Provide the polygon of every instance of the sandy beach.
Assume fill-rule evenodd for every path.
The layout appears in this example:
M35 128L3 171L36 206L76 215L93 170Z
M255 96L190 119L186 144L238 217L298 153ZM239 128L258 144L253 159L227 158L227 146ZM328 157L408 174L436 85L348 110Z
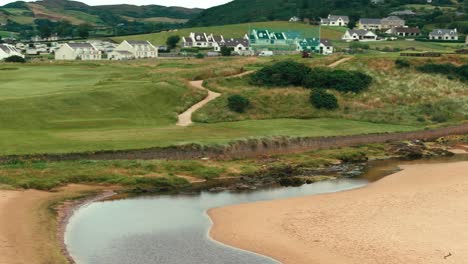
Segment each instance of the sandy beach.
M49 208L54 201L60 201L67 198L72 198L87 192L100 190L104 187L97 186L71 185L53 192L47 192L32 190L21 191L15 190L0 190L0 264L42 264L46 263L51 264L68 263L62 252L62 242L57 234L58 226L57 218Z
M214 239L233 246L272 257L286 264L332 264L340 263L365 264L378 263L385 264L408 263L416 264L467 263L468 257L468 162L415 165L402 166L403 170L360 189L338 193L240 205L210 210L209 214L214 223L211 234Z

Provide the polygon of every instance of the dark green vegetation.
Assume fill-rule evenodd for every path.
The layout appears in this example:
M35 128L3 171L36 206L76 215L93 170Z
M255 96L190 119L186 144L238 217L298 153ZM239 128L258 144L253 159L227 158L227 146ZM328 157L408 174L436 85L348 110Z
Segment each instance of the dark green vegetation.
M168 37L167 41L166 39L166 44L169 49L173 49L176 48L177 44L180 42L181 38L180 36L176 35Z
M201 11L200 9L193 9L178 7L167 7L155 5L144 6L126 5L110 5L90 6L77 1L59 0L45 0L29 3L20 1L8 4L0 8L0 22L5 22L8 24L2 28L7 31L20 32L26 37L36 33L44 35L45 29L39 30L40 27L36 20L46 20L50 23L61 22L60 28L51 27L52 33L62 34L66 27L67 36L72 36L78 25L85 24L93 26L92 35L104 34L108 35L119 34L130 34L152 32L166 29L179 27L189 19L193 17Z
M310 100L313 106L319 109L324 109L333 110L338 108L339 107L337 99L334 95L326 92L325 90L321 89L313 89L311 92L310 96Z
M15 55L13 56L11 56L4 59L5 62L12 63L25 63L26 61L25 59L19 56Z
M457 78L463 81L468 81L468 64L463 65L461 66L457 66L453 64L448 63L446 64L439 64L429 63L417 67L418 70L422 72L431 74L432 73L445 75L449 78Z
M346 1L340 0L258 0L254 1L248 0L235 0L227 4L207 9L194 18L189 21L189 26L203 26L242 23L259 21L288 20L293 16L297 16L317 21L319 17L326 17L329 13L336 14L349 15L351 19L351 24L355 24L358 19L364 17L382 17L387 16L393 11L407 9L414 9L419 15L407 18L409 26L417 26L425 30L425 31L435 27L456 27L464 33L468 33L468 18L466 14L467 8L466 1L434 0L432 5L427 5L425 0L399 0L385 1L385 3L374 5L368 0L350 0ZM462 12L462 15L457 14L456 12Z
M240 95L233 95L229 97L228 98L228 106L231 110L236 112L241 113L245 112L246 108L250 105L250 101L246 98Z
M250 83L253 85L273 87L290 86L303 86L309 88L330 89L334 89L341 92L359 92L369 87L372 82L372 77L364 73L357 71L335 70L324 68L311 68L304 64L292 61L282 61L263 68L251 75Z
M409 68L411 65L409 61L404 59L397 59L395 62L395 66L400 69L407 68Z

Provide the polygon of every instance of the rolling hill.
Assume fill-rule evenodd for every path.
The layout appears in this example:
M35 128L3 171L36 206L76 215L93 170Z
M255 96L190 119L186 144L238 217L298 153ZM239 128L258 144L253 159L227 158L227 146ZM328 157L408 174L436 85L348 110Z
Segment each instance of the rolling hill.
M139 6L126 4L118 5L90 6L77 1L59 0L40 0L42 1L30 2L18 1L0 7L0 23L9 20L25 25L32 25L35 19L48 19L53 21L66 20L75 25L86 23L102 26L114 26L119 23L127 21L174 23L182 23L187 21L202 11L201 9L194 9L179 7L168 7L156 5Z

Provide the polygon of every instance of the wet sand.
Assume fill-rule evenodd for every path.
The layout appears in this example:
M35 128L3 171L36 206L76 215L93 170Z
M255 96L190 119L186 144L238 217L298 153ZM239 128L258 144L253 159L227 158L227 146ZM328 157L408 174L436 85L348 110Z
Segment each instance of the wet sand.
M62 242L57 234L59 226L56 216L50 208L51 203L80 195L86 192L101 190L104 187L98 187L79 185L71 185L56 192L47 192L32 190L23 191L11 190L0 190L0 264L42 264L46 263L50 264L67 263L66 258L62 252Z
M406 263L416 264L465 263L468 257L468 162L416 165L401 166L404 170L360 189L345 192L283 200L238 205L210 210L209 214L214 223L211 234L214 239L233 246L272 257L286 264L326 264L345 263L360 264L383 263L387 264Z

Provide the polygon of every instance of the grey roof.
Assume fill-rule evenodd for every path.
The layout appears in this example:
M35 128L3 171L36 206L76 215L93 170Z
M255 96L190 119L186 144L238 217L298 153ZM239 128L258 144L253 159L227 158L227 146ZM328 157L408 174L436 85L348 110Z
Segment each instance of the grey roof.
M348 30L349 34L354 35L352 34L357 34L359 36L363 36L367 34L368 32L372 32L372 33L374 32L363 29L353 29L351 30L352 29Z
M111 52L114 52L119 53L125 55L133 55L131 52L123 50L115 50Z
M403 27L397 27L393 29L396 31L394 32L401 33L405 33L420 34L421 32L419 28Z
M454 36L458 35L457 30L455 29L434 29L430 34L430 35L435 36L440 36L449 35Z
M221 42L223 38L221 35L214 35L213 38L215 42Z
M193 42L191 38L189 37L183 37L183 39L185 42L192 43Z
M5 46L7 45L0 44L0 49L7 53L11 52L10 51L9 47Z
M322 39L321 38L320 43L327 47L329 47L333 46L330 40L326 39Z
M396 16L388 16L390 17L383 18L382 21L404 21L404 20Z
M381 24L381 19L367 18L363 18L359 20L359 23L362 24Z
M150 45L150 43L148 41L144 40L127 40L127 42L131 45Z
M204 33L194 33L194 35L195 41L200 42L206 42L207 40Z
M328 18L329 20L334 21L338 20L340 18L344 20L345 21L349 21L349 17L348 16L336 15L329 15Z
M70 46L73 49L84 48L88 48L95 49L95 48L92 44L88 43L67 43L69 47Z
M244 46L244 47L248 47L249 45L249 40L248 40L244 38L233 38L229 39L225 39L225 41L224 45L227 47L234 47L240 44Z

